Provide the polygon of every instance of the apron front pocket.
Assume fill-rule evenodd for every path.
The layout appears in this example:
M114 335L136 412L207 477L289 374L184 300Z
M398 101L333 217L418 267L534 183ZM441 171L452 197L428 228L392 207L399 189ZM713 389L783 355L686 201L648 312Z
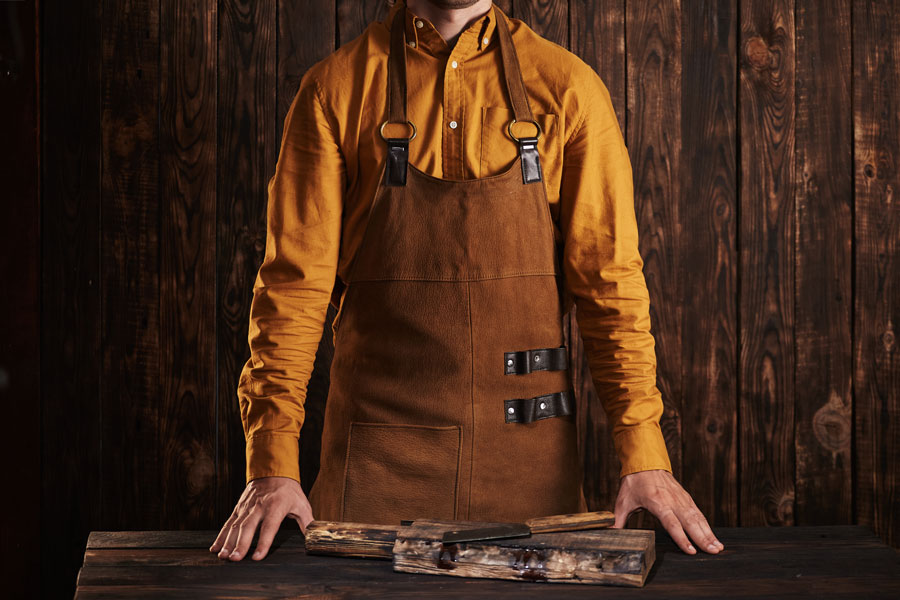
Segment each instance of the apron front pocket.
M460 426L431 426L402 424L351 422L349 436L341 521L399 525L401 520L418 518L455 519L462 431Z

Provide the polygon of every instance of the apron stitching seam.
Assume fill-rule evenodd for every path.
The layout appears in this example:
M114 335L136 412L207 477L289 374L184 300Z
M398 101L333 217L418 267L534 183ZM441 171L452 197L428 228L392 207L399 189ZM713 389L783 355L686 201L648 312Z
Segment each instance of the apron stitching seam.
M469 488L467 494L467 506L466 519L470 519L471 507L472 485L474 466L475 415L475 405L474 392L475 386L474 377L474 348L473 331L470 282L466 280L468 316L470 339L470 352L471 374L470 386L471 392L471 408L472 412L470 452L470 467Z

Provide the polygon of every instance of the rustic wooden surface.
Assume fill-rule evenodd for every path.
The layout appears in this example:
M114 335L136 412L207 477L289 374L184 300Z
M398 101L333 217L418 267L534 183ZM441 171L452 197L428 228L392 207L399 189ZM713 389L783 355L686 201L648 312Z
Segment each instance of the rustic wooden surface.
M269 556L261 561L226 562L207 550L215 536L215 531L91 532L79 577L76 598L154 597L187 598L318 597L333 598L372 597L431 598L545 598L560 591L561 586L537 582L519 582L461 578L394 572L389 561L306 555L300 530L279 531ZM665 533L657 532L656 561L643 589L590 586L564 586L566 598L633 598L637 593L642 598L900 598L900 553L882 543L870 530L855 526L816 527L720 528L716 531L727 549L718 555L687 555L678 550Z
M580 584L597 584L641 587L655 559L655 532L643 529L601 529L533 534L525 538L508 538L456 544L442 542L443 533L449 530L496 526L502 523L481 523L470 521L447 521L420 519L398 530L392 552L394 571L435 574L459 577L473 577Z
M504 0L497 5L591 64L607 86L633 163L635 200L665 412L662 425L675 470L703 512L717 525L864 523L895 545L900 543L900 521L894 511L900 468L900 382L898 262L900 162L900 0L838 0L826 11L813 0L748 1ZM43 582L48 596L70 596L85 539L92 529L216 529L227 519L245 483L244 441L235 392L239 370L248 357L247 330L253 279L264 254L266 183L275 169L286 110L306 69L387 13L385 0L112 2L81 4L70 2L37 11L40 60L40 352L41 386L41 561L45 570L61 568L64 576ZM593 386L573 311L568 334L589 509L613 510L619 467L600 402L608 391ZM309 390L301 442L301 483L308 492L315 479L331 355L330 309ZM652 526L656 522L641 511L629 522ZM10 256L28 252L13 241Z

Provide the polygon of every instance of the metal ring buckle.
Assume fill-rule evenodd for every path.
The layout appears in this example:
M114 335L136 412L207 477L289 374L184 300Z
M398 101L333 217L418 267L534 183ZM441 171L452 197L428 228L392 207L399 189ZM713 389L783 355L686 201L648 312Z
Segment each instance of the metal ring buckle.
M509 136L517 142L521 139L513 135L511 130L511 126L517 122L518 122L514 117L508 124L507 128ZM535 139L539 139L542 134L542 129L539 123L536 120L532 119L530 121L536 126L537 130L537 135ZM527 120L522 122L528 122Z
M416 127L411 121L407 120L406 122L412 129L412 135L406 141L410 141L416 137L417 131ZM383 140L387 141L388 138L385 137L383 131L384 126L390 122L387 120L382 123L380 127L379 132ZM396 139L395 137L391 139Z

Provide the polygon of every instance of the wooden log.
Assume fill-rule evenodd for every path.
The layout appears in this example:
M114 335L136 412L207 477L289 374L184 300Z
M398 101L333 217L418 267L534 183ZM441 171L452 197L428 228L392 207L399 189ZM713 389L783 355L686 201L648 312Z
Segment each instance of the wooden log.
M348 557L391 559L393 546L401 526L368 524L345 522L319 521L314 520L307 525L305 536L306 550L308 554L323 554Z
M472 542L444 544L441 540L444 531L466 525L486 527L503 523L479 523L452 521L418 520L411 525L400 527L393 549L393 567L395 571L469 577L568 583L599 584L642 587L655 559L655 532L650 530L608 529L533 534L529 537Z

